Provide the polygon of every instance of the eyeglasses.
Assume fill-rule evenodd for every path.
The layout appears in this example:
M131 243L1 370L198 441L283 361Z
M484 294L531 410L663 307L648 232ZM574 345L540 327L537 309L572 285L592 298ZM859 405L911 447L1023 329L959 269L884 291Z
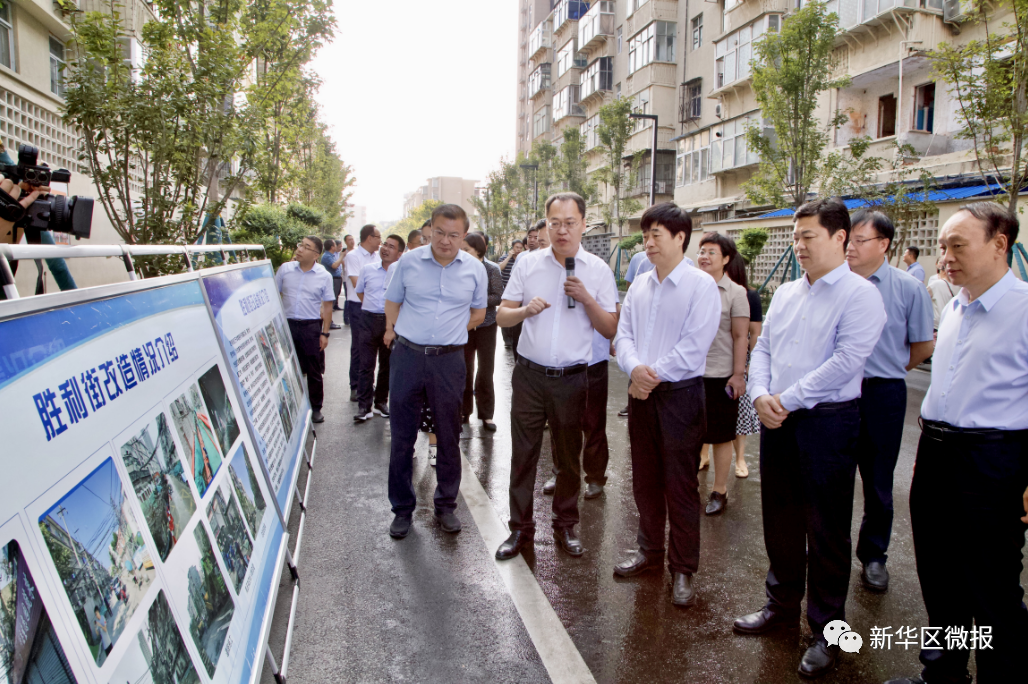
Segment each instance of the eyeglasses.
M548 220L546 224L547 227L552 230L559 230L562 225L569 230L575 229L582 221L575 219L571 219L563 222L559 220Z
M454 233L445 233L439 229L433 229L433 236L437 239L441 239L445 238L454 241L463 241L463 234L452 232Z
M852 238L850 241L856 243L858 246L862 246L868 242L875 240L885 239L883 235L870 238L862 239Z
M708 256L712 258L722 256L718 249L714 249L702 250L702 249L696 254L699 256Z

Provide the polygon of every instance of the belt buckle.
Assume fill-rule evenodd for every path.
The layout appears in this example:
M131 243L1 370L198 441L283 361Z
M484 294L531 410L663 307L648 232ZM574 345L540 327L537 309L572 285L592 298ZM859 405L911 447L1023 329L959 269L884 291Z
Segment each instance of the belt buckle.
M425 355L431 355L435 356L439 355L439 351L443 347L433 346L427 346L423 349L425 349Z
M564 368L555 368L545 367L545 373L546 377L553 378L558 378L563 376L564 372Z

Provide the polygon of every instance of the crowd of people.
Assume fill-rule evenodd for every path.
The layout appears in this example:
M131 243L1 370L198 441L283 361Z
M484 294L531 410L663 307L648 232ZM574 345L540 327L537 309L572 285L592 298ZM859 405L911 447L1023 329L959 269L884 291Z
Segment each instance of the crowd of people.
M696 603L700 553L699 471L709 462L715 473L704 514L717 515L726 510L728 473L745 478L744 436L759 431L762 516L768 560L765 606L734 621L733 631L744 636L799 626L802 599L814 639L798 663L799 674L816 678L834 668L840 648L824 635L829 624L844 619L853 550L850 536L857 471L863 488L863 511L856 551L864 590L889 591L888 553L893 523L893 481L907 409L906 373L931 357L931 383L923 403L910 506L917 571L930 624L967 633L986 624L992 629L989 647L975 651L980 681L1005 681L1019 671L1017 649L1028 641L1028 616L1019 579L1028 520L1028 285L1015 277L1006 260L1019 232L1017 218L996 203L976 203L961 208L940 228L937 273L926 286L916 247L905 251L906 273L888 263L897 232L887 215L870 209L851 214L839 199L816 200L799 207L794 216L793 247L805 276L778 287L764 316L760 296L747 285L745 263L731 238L713 232L700 236L695 264L685 256L693 231L690 215L671 202L652 206L640 218L645 249L630 262L623 303L610 265L582 248L586 202L574 193L558 193L545 200L545 217L494 263L488 260L489 236L469 230L468 216L456 205L440 205L426 224L403 239L364 226L357 247L333 245L323 256L320 239L307 237L276 276L301 366L306 374L315 421L322 420L324 356L335 298L344 288L351 335L350 386L359 424L378 414L391 420L388 494L394 516L388 534L400 540L409 534L417 501L411 478L418 430L430 432L430 463L436 467L435 514L442 531L457 533L463 527L454 510L462 472L458 437L476 409L484 429L495 432L493 375L498 327L515 360L511 383L509 535L494 555L503 562L532 547L536 532L534 493L543 438L551 443L553 469L542 489L549 496L556 547L575 558L586 552L576 530L584 470L585 498L600 497L606 485L608 368L611 354L630 379L627 408L632 487L639 516L637 549L612 569L620 578L669 569L672 604L686 608ZM968 650L925 647L921 652L922 674L895 682L968 682Z

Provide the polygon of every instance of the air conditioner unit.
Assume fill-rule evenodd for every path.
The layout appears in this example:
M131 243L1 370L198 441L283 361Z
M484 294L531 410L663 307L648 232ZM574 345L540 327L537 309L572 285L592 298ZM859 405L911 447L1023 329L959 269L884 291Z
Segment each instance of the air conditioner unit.
M946 23L960 23L965 21L969 18L969 14L972 9L972 3L968 0L943 0L943 18Z
M714 112L716 118L721 119L723 118L723 106L720 102L715 105Z

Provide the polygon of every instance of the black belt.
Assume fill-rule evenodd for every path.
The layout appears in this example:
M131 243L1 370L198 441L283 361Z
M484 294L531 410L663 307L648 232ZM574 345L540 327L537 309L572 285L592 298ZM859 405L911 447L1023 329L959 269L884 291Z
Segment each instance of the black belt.
M316 324L320 326L323 320L319 319L287 319L291 324L302 325L309 325Z
M667 382L667 381L659 383L651 392L665 392L677 390L703 384L703 377L701 376L675 382Z
M941 441L946 438L972 442L1019 442L1028 440L1028 430L1007 430L987 428L961 428L944 422L918 418L923 432L928 437Z
M553 378L576 374L587 370L588 364L584 363L566 367L548 367L533 362L524 357L519 355L517 359L517 363L529 369L543 374L547 377Z
M379 318L385 318L385 314L383 313L378 313L362 310L362 314L365 315L374 317Z
M862 379L862 383L871 384L879 384L894 383L901 382L905 384L905 379L893 378L871 377L866 377Z
M858 408L859 404L857 398L842 402L826 402L820 403L809 409L802 408L792 412L793 414L812 413L835 411L851 408Z
M412 342L406 338L401 336L397 336L395 341L414 351L429 356L438 356L462 350L465 345L431 346L423 346Z

